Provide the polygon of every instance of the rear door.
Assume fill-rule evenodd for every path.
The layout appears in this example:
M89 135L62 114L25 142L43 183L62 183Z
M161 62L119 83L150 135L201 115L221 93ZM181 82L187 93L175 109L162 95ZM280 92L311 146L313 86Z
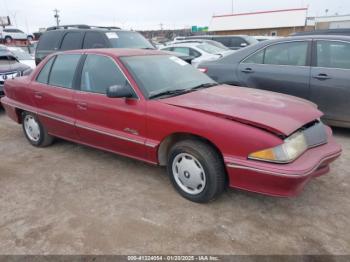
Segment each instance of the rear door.
M311 100L318 104L320 110L324 112L326 119L336 121L350 123L350 112L349 108L350 94L350 43L342 41L318 40L314 42L314 53L313 66L311 70Z
M309 99L310 95L310 90L309 86L310 80L310 71L311 47L311 41L295 41L293 42L279 43L267 47L249 56L242 61L238 67L237 74L242 85L249 87L272 91L297 96L302 98Z
M113 59L107 56L88 54L86 58L85 62L82 68L81 76L80 91L75 95L76 125L80 141L90 145L133 157L144 159L146 158L145 142L146 130L145 107L145 101L139 99L135 93L134 98L110 98L106 96L107 88L114 85L126 85L132 90L131 85L119 67Z
M68 139L76 140L77 137L74 125L75 121L74 112L75 114L75 104L73 100L75 77L75 73L81 57L79 54L62 54L51 58L45 65L33 83L34 86L32 96L38 109L38 113L40 120L48 130L48 133Z

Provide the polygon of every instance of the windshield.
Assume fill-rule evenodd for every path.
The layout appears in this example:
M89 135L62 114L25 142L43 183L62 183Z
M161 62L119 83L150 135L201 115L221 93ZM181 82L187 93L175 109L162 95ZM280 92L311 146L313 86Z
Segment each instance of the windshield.
M207 44L201 44L196 47L198 48L206 52L206 53L213 54L218 54L226 51L228 50L223 49L213 45Z
M0 65L9 65L16 64L17 62L17 61L13 56L9 55L4 55L0 54Z
M151 49L155 49L153 45L145 38L140 34L136 32L126 31L122 31L118 32L112 31L113 32L109 32L105 33L114 48L130 48Z
M216 82L186 62L174 56L162 55L155 55L153 56L144 56L122 57L122 61L128 69L146 97L149 98L159 93L169 91L182 90L186 90L205 84L215 84Z
M28 53L21 48L15 47L8 47L8 50L12 51L10 52L12 53L16 56L18 60L33 60L34 58Z

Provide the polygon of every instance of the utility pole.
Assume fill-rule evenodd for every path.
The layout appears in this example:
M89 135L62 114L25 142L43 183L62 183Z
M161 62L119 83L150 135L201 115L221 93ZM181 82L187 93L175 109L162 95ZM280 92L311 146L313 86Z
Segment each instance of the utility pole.
M54 14L54 18L56 19L56 24L58 28L60 21L59 19L60 17L59 12L60 12L57 8L53 10Z

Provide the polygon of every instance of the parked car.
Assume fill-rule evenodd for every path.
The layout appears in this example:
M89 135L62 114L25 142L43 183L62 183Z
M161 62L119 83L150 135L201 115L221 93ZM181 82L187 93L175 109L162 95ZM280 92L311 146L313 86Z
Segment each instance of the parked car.
M167 43L167 45L169 45L174 44L187 42L188 43L192 42L196 42L200 41L207 44L213 45L221 49L227 50L227 51L231 50L231 49L225 46L219 42L212 40L196 39L198 40L195 39L191 40L175 40L171 42Z
M95 27L84 25L65 25L67 26L53 27L48 28L46 32L43 33L38 42L35 54L35 61L37 66L47 55L59 51L83 49L102 48L124 48L153 49L157 49L148 40L139 33L134 31L121 30L116 27ZM172 53L185 61L190 63L193 57L188 57L184 55L176 53Z
M8 50L16 57L19 62L28 66L33 69L36 67L34 56L27 52L28 48L26 46L25 49L22 47L8 46Z
M263 41L272 40L279 39L281 37L275 36L251 36L254 37L257 41L261 42Z
M22 124L25 136L33 146L42 147L51 145L54 136L134 158L156 165L166 166L173 185L182 196L194 202L207 202L219 195L228 186L275 196L291 196L299 193L310 179L328 172L330 163L341 154L341 149L332 136L332 131L319 120L322 114L314 104L305 100L271 92L224 85L219 85L207 76L177 57L166 55L162 51L131 49L98 49L71 51L52 55L46 58L29 77L6 81L5 86L6 97L0 99L9 117Z
M15 56L7 50L3 49L0 45L0 97L4 97L4 92L3 90L4 86L4 82L9 79L22 76L27 75L31 73L31 68L19 62Z
M259 42L253 37L246 35L200 35L198 36L178 37L175 38L176 41L185 40L201 39L206 40L211 40L216 41L221 43L225 46L233 50L237 50L257 43Z
M33 36L32 35L28 35L22 31L18 29L14 28L4 28L0 27L0 40L2 40L8 43L12 42L12 40L29 40L29 41L33 40Z
M350 111L348 106L350 98L350 90L349 86L350 78L350 37L342 36L302 36L298 37L292 37L269 41L264 41L259 44L237 52L220 60L211 62L205 62L199 66L201 71L205 72L216 81L228 84L268 90L292 95L313 101L325 114L323 119L331 125L336 126L350 127Z
M198 64L204 61L213 61L233 53L233 51L217 47L208 43L200 41L193 41L195 40L187 42L181 42L168 45L164 48L160 49L163 50L170 51L184 54L184 55L193 57L191 64L197 68Z

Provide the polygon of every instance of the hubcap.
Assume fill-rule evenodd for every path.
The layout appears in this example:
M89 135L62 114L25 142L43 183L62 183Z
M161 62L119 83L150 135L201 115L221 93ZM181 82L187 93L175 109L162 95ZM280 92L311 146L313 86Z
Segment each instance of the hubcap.
M30 115L26 115L24 119L24 125L25 131L30 140L35 141L33 142L38 142L40 138L40 128L38 123L34 118L34 117Z
M172 167L173 175L175 180L177 184L181 189L187 193L192 195L196 195L200 193L204 190L206 183L206 177L205 172L201 164L196 158L189 154L185 153L181 153L176 156L173 162Z

